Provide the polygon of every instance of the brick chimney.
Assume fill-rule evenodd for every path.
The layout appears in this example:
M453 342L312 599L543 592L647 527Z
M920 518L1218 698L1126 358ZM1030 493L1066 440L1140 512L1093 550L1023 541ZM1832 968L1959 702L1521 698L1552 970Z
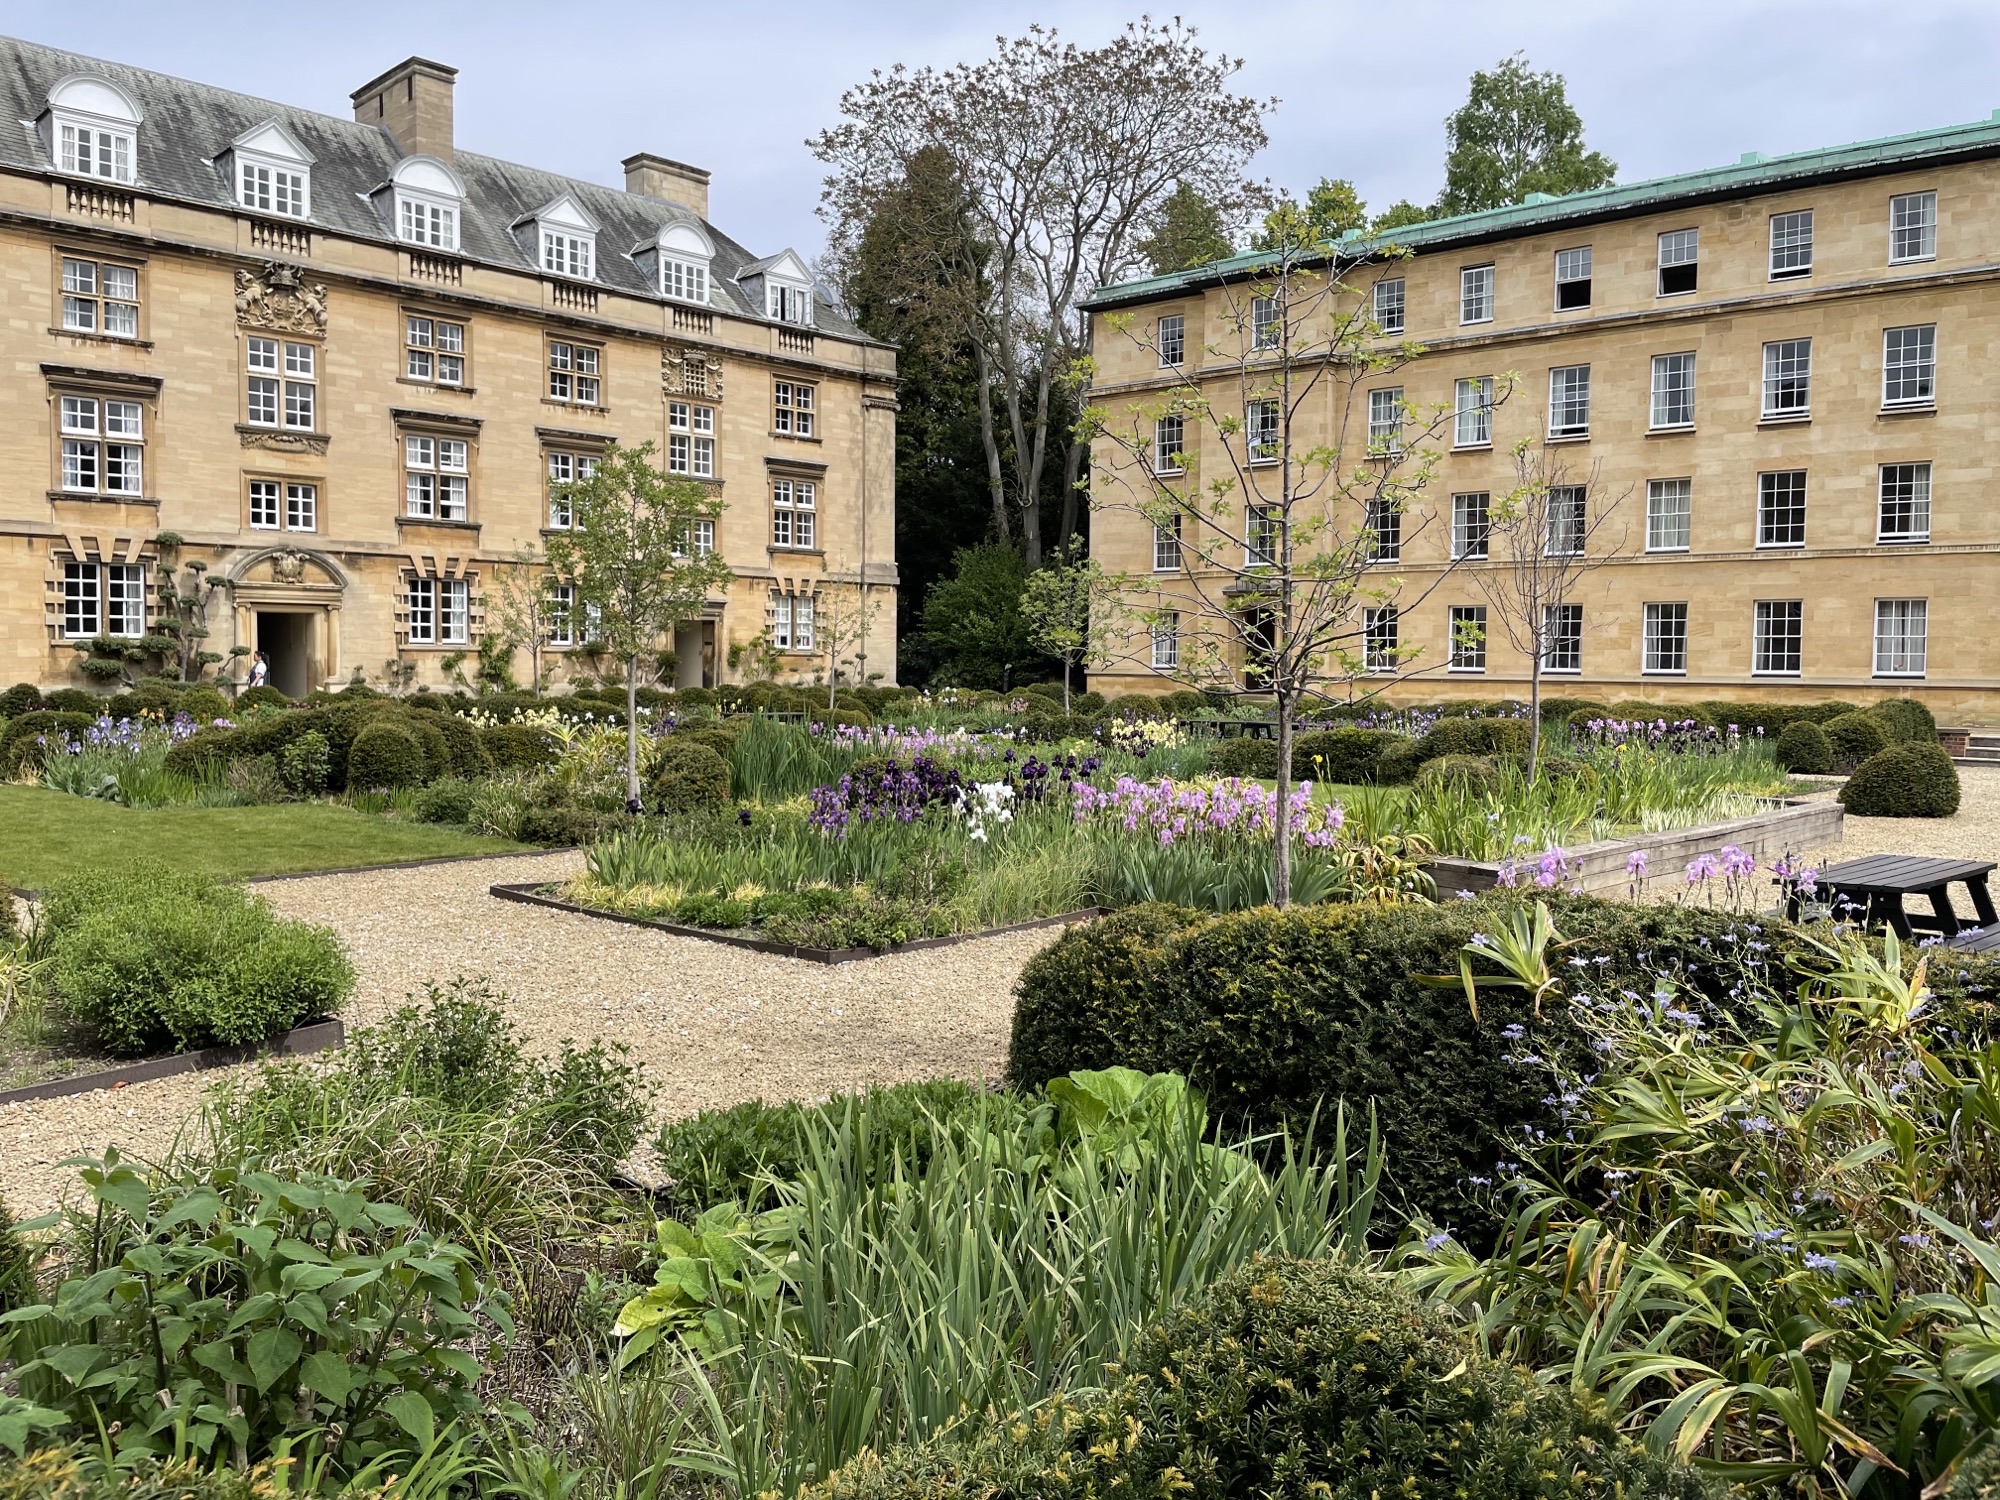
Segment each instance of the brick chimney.
M680 204L689 208L704 221L708 218L710 172L649 153L639 153L623 160L628 192Z
M351 94L356 121L385 128L404 155L429 154L449 163L453 158L453 87L457 70L413 55Z

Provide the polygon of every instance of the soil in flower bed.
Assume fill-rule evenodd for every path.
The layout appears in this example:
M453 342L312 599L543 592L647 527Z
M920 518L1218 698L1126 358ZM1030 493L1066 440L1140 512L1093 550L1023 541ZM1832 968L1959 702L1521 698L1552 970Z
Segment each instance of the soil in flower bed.
M0 1027L0 1092L23 1087L77 1077L109 1069L129 1060L115 1057L107 1052L81 1045L59 1035L27 1041L16 1040L11 1027Z

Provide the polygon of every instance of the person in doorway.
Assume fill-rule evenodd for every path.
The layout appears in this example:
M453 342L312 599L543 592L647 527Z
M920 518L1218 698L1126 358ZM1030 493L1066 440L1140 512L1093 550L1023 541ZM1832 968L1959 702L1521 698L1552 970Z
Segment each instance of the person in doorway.
M262 651L256 651L253 656L249 671L247 685L250 689L267 685L269 672L268 660Z

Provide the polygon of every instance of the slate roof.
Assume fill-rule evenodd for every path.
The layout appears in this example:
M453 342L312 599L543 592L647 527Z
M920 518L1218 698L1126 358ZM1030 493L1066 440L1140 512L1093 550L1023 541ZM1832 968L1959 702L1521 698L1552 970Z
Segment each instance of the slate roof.
M47 173L52 166L36 128L52 86L74 72L102 75L126 91L143 111L137 149L137 189L151 197L186 201L236 213L233 186L220 160L235 138L274 118L311 154L311 226L359 239L396 243L389 218L391 196L380 193L401 157L392 139L378 127L17 39L0 37L0 166ZM633 258L632 247L651 246L663 226L679 219L701 223L716 248L709 278L712 308L763 321L763 306L753 303L734 278L768 264L683 206L458 149L450 164L465 186L458 253L466 259L540 275L535 242L511 226L566 192L599 222L596 285L663 302L655 282ZM821 296L814 296L815 331L871 342Z
M1340 257L1363 257L1387 244L1420 252L1484 243L1553 229L1795 189L1823 182L1879 175L2000 155L2000 110L1989 119L1852 144L1774 156L1752 152L1730 165L1561 196L1533 195L1521 204L1400 227L1374 237L1358 231L1342 238L1337 248ZM1098 288L1083 304L1088 310L1130 305L1251 275L1275 262L1273 255L1251 252L1188 270Z

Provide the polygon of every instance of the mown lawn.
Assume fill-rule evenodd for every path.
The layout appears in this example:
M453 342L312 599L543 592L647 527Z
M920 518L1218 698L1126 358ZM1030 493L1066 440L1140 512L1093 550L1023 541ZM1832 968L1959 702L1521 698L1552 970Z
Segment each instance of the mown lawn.
M328 804L305 803L229 808L182 806L140 810L29 786L0 785L0 885L34 889L71 872L122 865L141 857L155 857L192 872L227 878L389 864L437 857L505 853L525 847L436 825L398 822Z

